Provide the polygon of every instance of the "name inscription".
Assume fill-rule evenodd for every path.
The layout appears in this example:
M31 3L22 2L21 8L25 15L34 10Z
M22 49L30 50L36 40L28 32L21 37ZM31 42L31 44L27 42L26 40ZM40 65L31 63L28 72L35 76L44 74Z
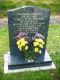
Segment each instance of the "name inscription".
M33 14L35 13L30 14L26 13L28 14L17 14L17 16L14 16L13 22L12 26L13 24L13 27L17 27L16 28L19 32L24 31L30 33L34 33L39 31L40 27L44 26L45 24L45 20L46 16L42 16L42 14L35 14L37 13Z

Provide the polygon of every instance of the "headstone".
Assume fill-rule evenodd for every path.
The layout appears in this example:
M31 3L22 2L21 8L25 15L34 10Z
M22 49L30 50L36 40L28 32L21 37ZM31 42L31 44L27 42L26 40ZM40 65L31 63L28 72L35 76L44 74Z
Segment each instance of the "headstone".
M51 59L46 51L46 45L48 32L48 28L50 15L50 11L46 9L43 9L32 6L26 6L28 7L15 8L17 9L9 10L8 13L8 23L9 37L10 50L8 54L8 68L11 69L16 69L30 67L42 66L43 64L43 66L46 65L51 65L52 62ZM33 62L29 61L31 62L27 61L26 62L24 57L18 48L16 44L16 37L19 32L23 32L21 31L26 32L27 32L30 38L29 40L31 41L31 37L34 36L34 35L36 32L42 34L43 35L45 44L43 50L42 48L42 53L40 55L36 56L35 60Z

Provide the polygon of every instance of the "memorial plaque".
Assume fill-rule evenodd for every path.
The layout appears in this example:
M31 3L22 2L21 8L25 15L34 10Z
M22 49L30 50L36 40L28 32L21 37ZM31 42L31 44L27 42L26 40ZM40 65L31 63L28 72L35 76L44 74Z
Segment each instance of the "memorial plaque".
M30 67L34 67L44 65L50 65L51 63L51 59L49 58L48 60L48 56L45 51L46 51L46 46L48 31L49 19L50 15L50 11L46 9L43 9L31 6L26 6L28 7L15 8L17 9L9 10L8 13L8 24L9 34L9 38L10 50L8 58L9 69L20 68ZM28 39L29 43L32 42L32 37L36 34L40 35L40 38L41 36L44 40L44 44L45 42L44 46L41 51L42 51L40 55L39 53L36 57L35 55L35 59L31 62L30 60L30 62L25 60L24 56L20 50L18 48L16 44L17 40L17 36L19 32L20 33L21 32L25 32L27 33L29 37ZM31 45L30 46L31 48Z

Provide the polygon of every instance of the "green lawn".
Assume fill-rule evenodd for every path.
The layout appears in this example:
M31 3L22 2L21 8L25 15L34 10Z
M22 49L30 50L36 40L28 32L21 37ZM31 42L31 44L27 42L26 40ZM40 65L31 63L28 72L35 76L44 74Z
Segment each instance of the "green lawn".
M47 50L49 53L52 59L56 66L56 70L55 71L49 70L51 71L42 71L28 72L16 73L10 74L6 74L4 75L3 71L4 63L4 59L3 59L5 52L6 54L9 49L8 45L9 46L8 42L9 44L8 39L8 31L7 27L1 27L0 30L0 80L60 80L60 25L50 25L49 27L49 31L47 45Z
M10 9L22 6L32 6L30 5L35 6L36 6L44 8L50 9L52 15L57 15L55 14L59 15L60 13L60 0L0 0L0 17L5 17L7 14L7 10Z

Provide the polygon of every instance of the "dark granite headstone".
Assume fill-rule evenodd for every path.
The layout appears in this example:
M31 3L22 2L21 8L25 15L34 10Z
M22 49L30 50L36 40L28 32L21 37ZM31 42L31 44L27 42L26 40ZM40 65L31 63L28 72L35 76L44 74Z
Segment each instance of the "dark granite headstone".
M17 68L30 67L35 66L46 65L51 64L51 60L49 59L50 60L45 60L44 62L45 54L46 44L48 32L49 19L50 15L50 11L46 9L43 9L31 6L26 6L28 7L15 8L17 9L9 10L8 13L8 24L9 28L8 26L9 30L9 39L10 49L10 53L8 57L8 63L9 69ZM37 32L41 34L46 38L44 38L45 44L45 45L42 51L42 54L36 57L36 60L33 62L27 62L25 61L23 56L20 52L16 45L16 38L17 34L21 31L23 31L28 33L30 38L33 34L34 35L35 32Z

